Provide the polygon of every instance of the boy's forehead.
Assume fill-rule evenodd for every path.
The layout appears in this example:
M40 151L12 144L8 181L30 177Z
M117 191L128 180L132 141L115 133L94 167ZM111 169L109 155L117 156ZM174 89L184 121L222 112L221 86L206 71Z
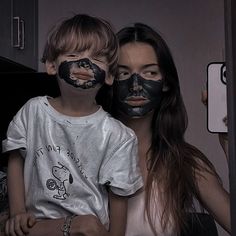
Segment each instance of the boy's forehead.
M63 42L64 46L61 47L65 49L64 51L74 53L74 52L79 53L86 52L92 55L102 55L106 56L106 54L107 53L103 52L107 50L107 46L103 39L97 36L98 37L91 37L91 34L90 36L84 37L77 37L73 40L69 39L69 38Z
M70 56L70 55L74 56L78 56L93 57L98 57L98 58L106 60L107 58L105 54L100 50L88 49L83 50L77 49L73 49L65 53L65 55Z

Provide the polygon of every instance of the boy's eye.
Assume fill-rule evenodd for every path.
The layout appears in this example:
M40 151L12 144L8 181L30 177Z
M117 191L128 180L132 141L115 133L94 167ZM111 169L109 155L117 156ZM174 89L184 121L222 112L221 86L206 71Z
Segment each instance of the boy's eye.
M65 56L69 59L74 59L78 57L78 55L74 54L68 54Z
M105 59L101 58L92 58L95 62L104 63L105 63Z
M106 57L102 55L99 55L95 54L97 55L92 55L91 58L94 62L97 62L101 64L102 62L102 64L106 64L107 62Z

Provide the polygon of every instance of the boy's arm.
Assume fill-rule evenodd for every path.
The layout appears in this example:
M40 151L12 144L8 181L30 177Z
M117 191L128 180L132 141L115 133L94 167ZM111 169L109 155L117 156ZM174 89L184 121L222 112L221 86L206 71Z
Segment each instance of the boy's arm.
M22 213L26 211L25 205L24 192L24 187L23 168L24 162L19 152L20 151L14 151L10 152L8 164L7 182L8 188L8 193L10 212L10 217L11 217L18 213Z
M32 227L35 222L35 217L31 214L26 212L24 193L25 190L24 183L23 171L24 167L24 161L19 152L20 151L14 151L10 152L8 164L8 172L7 176L8 192L9 203L10 217L7 221L5 227L5 231L6 235L23 235L23 233L28 233L30 227Z
M128 197L123 197L113 194L110 190L109 193L109 198L110 222L110 227L108 235L111 236L124 236L125 234L127 219L127 211L128 201Z

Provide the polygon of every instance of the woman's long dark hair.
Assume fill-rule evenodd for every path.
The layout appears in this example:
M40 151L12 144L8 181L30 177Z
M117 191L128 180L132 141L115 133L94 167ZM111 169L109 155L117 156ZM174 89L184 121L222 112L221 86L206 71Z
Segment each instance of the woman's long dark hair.
M161 36L155 31L147 25L140 23L135 23L133 26L124 28L117 33L120 48L127 43L138 42L146 43L152 46L156 54L166 89L159 109L155 111L153 117L150 129L152 130L152 138L151 145L147 154L148 175L146 185L146 212L153 231L156 235L155 224L155 215L151 209L156 208L152 205L157 197L157 192L163 206L163 211L161 217L161 224L164 231L172 218L177 233L186 228L186 220L187 213L190 209L194 210L193 203L194 196L202 203L196 181L196 175L203 169L217 176L218 177L213 166L203 153L193 146L185 141L184 136L188 124L186 109L181 95L178 75L171 53L167 45ZM115 107L112 108L115 115ZM110 100L106 98L106 101Z

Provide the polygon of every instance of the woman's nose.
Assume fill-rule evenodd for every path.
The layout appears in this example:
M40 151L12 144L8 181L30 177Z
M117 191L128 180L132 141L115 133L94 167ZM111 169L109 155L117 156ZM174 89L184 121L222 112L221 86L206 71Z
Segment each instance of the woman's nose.
M138 95L139 92L142 91L143 88L137 76L135 74L133 77L132 86L130 87L130 91L134 93L136 95Z

